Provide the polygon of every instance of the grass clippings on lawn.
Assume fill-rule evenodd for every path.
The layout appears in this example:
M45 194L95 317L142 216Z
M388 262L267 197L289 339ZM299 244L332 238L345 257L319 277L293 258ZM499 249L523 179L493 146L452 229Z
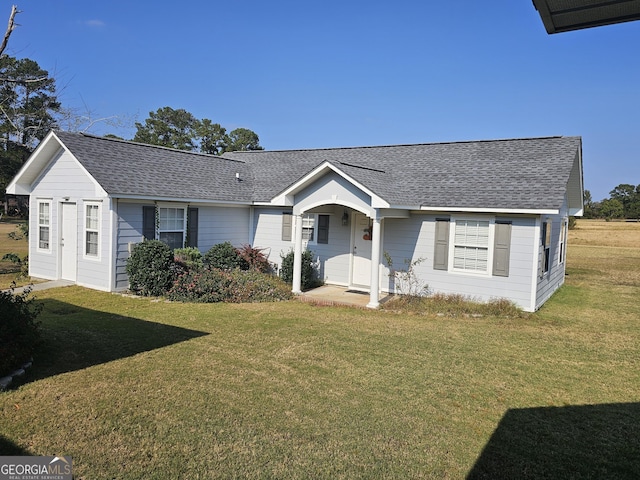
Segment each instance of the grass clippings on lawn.
M609 247L619 254L594 268L590 245L569 245L567 284L538 313L521 318L420 316L337 307L316 307L296 301L267 304L226 305L165 303L86 290L76 287L39 292L45 308L42 318L47 346L36 359L30 383L0 395L0 449L6 453L72 455L76 478L536 478L635 478L640 470L640 335L637 279L619 274L640 266L640 256L629 256L626 247Z

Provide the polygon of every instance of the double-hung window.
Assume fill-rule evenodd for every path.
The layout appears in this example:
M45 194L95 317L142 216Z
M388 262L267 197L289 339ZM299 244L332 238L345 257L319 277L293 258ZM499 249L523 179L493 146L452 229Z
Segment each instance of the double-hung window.
M564 263L566 255L566 245L568 229L568 219L564 218L562 224L560 234L559 255L559 259L558 263L560 264Z
M158 225L159 240L167 244L170 248L174 249L183 247L185 242L185 208L167 207L161 207L159 210L159 227Z
M315 241L315 228L316 218L314 214L304 214L302 217L302 237L303 241L306 241L312 243Z
M488 272L489 260L489 250L490 220L458 219L455 223L454 243L453 252L453 269L458 270L478 272Z
M87 203L85 206L85 256L95 258L99 257L100 220L100 208L99 204L93 203Z
M50 251L50 234L51 212L51 201L38 201L38 249L41 250Z

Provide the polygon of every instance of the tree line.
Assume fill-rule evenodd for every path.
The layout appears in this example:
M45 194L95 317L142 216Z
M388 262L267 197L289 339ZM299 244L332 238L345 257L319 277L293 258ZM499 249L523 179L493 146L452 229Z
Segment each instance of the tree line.
M629 184L620 184L609 192L610 197L599 201L593 201L591 194L589 190L585 190L584 195L584 218L625 219L640 219L640 183L636 186Z

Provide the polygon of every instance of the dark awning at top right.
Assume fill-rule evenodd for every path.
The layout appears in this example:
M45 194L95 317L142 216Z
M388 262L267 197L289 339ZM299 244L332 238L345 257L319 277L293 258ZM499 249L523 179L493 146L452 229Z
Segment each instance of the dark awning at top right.
M640 0L533 0L533 4L539 13L546 30L550 34L631 21L640 20Z

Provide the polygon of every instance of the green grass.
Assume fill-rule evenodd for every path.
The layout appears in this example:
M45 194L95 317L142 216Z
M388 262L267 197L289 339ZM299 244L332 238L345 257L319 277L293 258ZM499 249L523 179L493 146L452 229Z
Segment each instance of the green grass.
M2 289L10 287L12 282L22 285L28 283L28 279L19 277L20 268L17 264L7 260L1 260L6 253L16 253L21 259L28 254L28 243L26 237L19 241L9 238L9 233L16 232L18 224L24 222L20 220L10 219L3 219L0 223L0 287Z
M640 468L640 306L638 300L640 251L629 247L608 247L607 260L594 262L593 244L570 245L568 282L538 313L521 318L409 315L394 311L369 311L338 307L320 307L294 301L269 304L221 305L181 304L123 297L74 287L39 292L46 342L25 385L0 395L0 453L72 455L76 478L636 478Z

